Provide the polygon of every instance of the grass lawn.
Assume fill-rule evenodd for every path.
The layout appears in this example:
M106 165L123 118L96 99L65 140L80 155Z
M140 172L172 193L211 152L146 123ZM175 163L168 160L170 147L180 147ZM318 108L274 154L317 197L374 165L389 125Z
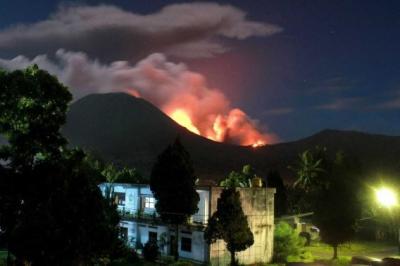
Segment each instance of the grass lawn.
M4 266L3 265L5 266L7 261L6 262L7 258L7 251L1 250L0 251L0 266Z
M356 241L340 245L337 252L340 257L350 257L357 255L381 258L389 256L394 256L398 255L398 249L396 245L386 243L378 242ZM305 249L313 255L314 259L328 259L332 258L333 254L333 249L329 246L325 244L319 242L315 242Z

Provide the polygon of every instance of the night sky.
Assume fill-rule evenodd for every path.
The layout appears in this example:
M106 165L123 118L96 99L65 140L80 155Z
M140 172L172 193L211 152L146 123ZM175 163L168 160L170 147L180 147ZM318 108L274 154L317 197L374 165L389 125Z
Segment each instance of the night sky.
M63 48L67 51L85 52L88 57L103 64L124 60L134 65L151 53L164 53L170 62L178 63L182 62L192 71L203 75L210 87L220 89L229 100L231 106L241 108L252 118L259 120L260 126L269 132L277 135L280 141L288 141L302 138L327 128L362 131L395 135L400 135L400 30L400 1L302 1L298 0L254 1L215 1L222 5L231 5L236 10L246 13L245 19L259 24L249 29L241 29L241 24L231 32L232 28L215 29L215 25L206 25L208 20L204 20L188 32L180 31L179 26L170 31L161 31L162 23L153 23L151 18L139 25L134 38L127 35L132 33L121 26L116 39L105 33L81 41L71 29L71 36L53 35L59 37L46 39L46 29L29 32L30 25L47 20L58 10L72 6L97 6L101 4L117 7L125 12L143 15L158 13L164 7L184 1L85 1L73 2L49 0L24 1L20 0L0 0L0 57L3 63L22 54L30 59L41 54L46 54L50 60L55 54L56 49ZM140 25L150 26L145 33L141 31ZM174 18L171 14L165 18L173 22ZM258 28L260 23L264 25L263 31ZM105 13L104 20L111 19ZM19 27L26 27L21 32ZM112 27L108 32L114 32Z

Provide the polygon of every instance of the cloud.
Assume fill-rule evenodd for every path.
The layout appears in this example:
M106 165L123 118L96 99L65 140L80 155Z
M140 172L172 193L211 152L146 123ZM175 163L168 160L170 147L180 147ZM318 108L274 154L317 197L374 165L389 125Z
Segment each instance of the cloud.
M327 93L334 94L349 90L353 88L357 83L356 81L352 80L346 78L341 76L336 76L338 77L334 77L322 80L314 83L308 90L308 92L312 94L317 93Z
M294 110L293 108L287 107L282 107L284 108L279 108L271 109L263 111L263 115L268 116L275 116L288 114L293 112Z
M336 99L329 103L316 106L315 108L317 109L335 111L347 110L351 109L360 108L360 104L362 103L363 99L364 98L358 97L351 97L347 98L340 98Z
M126 92L142 97L151 102L172 117L175 112L179 110L180 117L184 116L186 123L194 126L201 135L217 141L222 141L245 145L270 143L277 140L276 135L260 131L258 122L247 115L243 110L232 108L229 99L218 89L209 87L204 76L199 73L191 71L182 63L176 63L168 61L165 55L158 53L152 54L140 61L135 66L126 61L115 61L109 64L102 64L95 60L90 60L86 54L81 52L68 52L64 50L57 50L54 61L45 55L37 56L31 60L23 55L10 60L0 59L0 67L11 70L24 68L30 65L35 64L55 75L65 84L70 87L76 99L91 93Z
M394 99L386 101L377 105L377 109L389 109L387 110L394 109L400 109L400 97Z
M158 52L179 57L210 57L227 51L229 47L223 43L220 39L232 39L241 40L255 36L269 36L281 32L282 28L276 25L248 20L244 11L232 6L213 3L188 3L186 4L174 4L166 6L157 12L149 14L139 14L126 11L114 6L105 5L97 6L74 6L60 7L58 11L46 20L27 25L17 25L0 31L0 56L14 57L21 54L32 57L41 54L52 54L60 48L72 51L81 51L93 58L97 58L108 62L121 59L131 61L144 57L151 53Z

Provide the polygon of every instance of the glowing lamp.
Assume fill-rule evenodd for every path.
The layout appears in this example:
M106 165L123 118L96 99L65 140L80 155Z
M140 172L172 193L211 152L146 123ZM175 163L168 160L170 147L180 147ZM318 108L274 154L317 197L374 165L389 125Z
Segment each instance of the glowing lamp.
M389 208L397 205L398 204L397 200L397 196L395 192L392 190L388 188L382 187L384 188L380 188L375 191L375 195L378 203L384 207Z

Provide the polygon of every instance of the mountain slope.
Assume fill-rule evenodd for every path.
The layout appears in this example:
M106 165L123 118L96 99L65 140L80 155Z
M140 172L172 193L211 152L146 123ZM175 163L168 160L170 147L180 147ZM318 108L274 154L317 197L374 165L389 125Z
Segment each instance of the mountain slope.
M71 144L82 147L118 164L137 168L148 175L158 154L179 135L183 143L192 157L197 175L203 180L207 179L218 180L224 177L232 170L239 170L242 165L250 163L254 166L259 174L265 176L271 168L279 169L286 178L290 179L291 173L287 170L287 166L293 163L298 153L318 145L327 147L331 153L341 149L347 154L358 157L361 162L371 171L377 171L383 169L390 171L399 171L400 145L400 137L394 137L347 131L326 130L307 138L293 142L270 145L260 148L243 147L214 142L190 132L177 124L158 109L144 100L122 93L89 95L71 105L66 125L62 131L69 140Z

